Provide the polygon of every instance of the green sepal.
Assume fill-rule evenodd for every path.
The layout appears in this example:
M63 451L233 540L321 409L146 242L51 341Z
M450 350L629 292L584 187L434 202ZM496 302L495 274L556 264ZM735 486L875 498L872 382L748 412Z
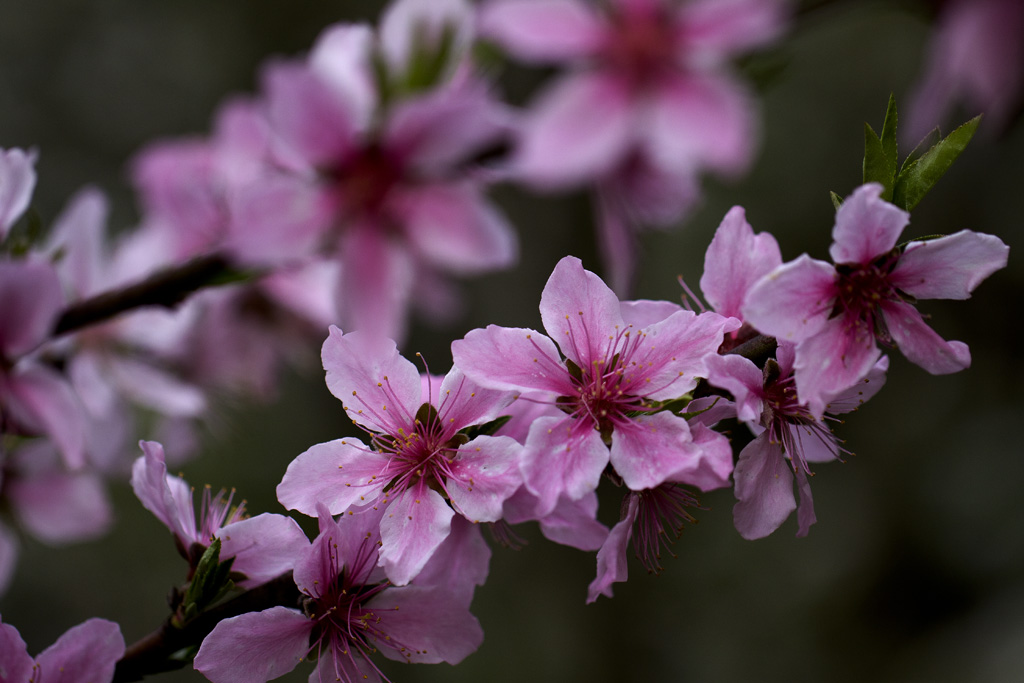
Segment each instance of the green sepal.
M430 403L428 402L421 405L415 416L415 420L420 424L426 426L434 424L439 421L438 410Z
M214 538L203 554L198 562L178 612L174 619L176 625L182 627L209 606L216 602L235 586L231 578L231 567L234 561L233 557L221 562L219 556L221 545L220 539Z
M716 397L714 402L706 408L702 410L693 412L679 413L679 416L687 420L691 419L700 415L710 410L716 406L721 397Z
M573 378L578 382L583 383L583 374L581 368L577 365L570 359L567 358L565 361L569 374Z
M896 135L898 116L894 95L890 94L885 117L883 123L881 136L879 136L869 124L865 122L865 151L863 163L863 183L876 182L883 186L881 198L887 201L892 200L898 163L898 152Z
M966 147L975 133L981 119L979 115L959 127L932 147L919 158L904 167L896 180L893 200L894 204L907 211L911 211L932 188Z
M843 202L843 198L834 191L830 191L830 196L835 209L837 212Z
M511 419L512 415L504 415L486 423L478 425L472 425L461 430L460 434L464 435L470 441L479 436L491 436L503 426Z
M631 416L647 415L667 411L673 414L679 414L692 400L692 394L686 394L686 395L673 399L662 401L654 401L646 403L647 409L642 411L632 411Z
M400 91L404 94L414 93L429 89L438 83L450 64L455 40L455 28L447 23L442 29L439 40L433 45L425 25L417 26L413 35L411 55L404 77L399 85Z
M29 207L25 213L24 221L18 221L7 234L6 238L0 241L0 253L5 252L17 259L25 257L41 239L43 232L42 221L38 213L33 207Z

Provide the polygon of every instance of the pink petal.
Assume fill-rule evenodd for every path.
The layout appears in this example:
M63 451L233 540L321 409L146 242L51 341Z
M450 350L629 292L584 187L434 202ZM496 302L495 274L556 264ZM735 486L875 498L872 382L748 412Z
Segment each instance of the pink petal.
M469 612L468 605L445 590L412 585L383 591L365 604L381 618L377 628L390 639L377 639L379 650L386 657L400 661L420 663L446 662L456 664L478 649L483 640L483 632L477 619ZM398 651L391 643L402 643L405 647Z
M104 194L94 187L86 187L75 194L55 221L49 238L47 251L53 253L60 249L62 255L59 264L62 281L74 298L79 299L95 294L106 285L103 269L106 265L106 256L103 249L109 204Z
M648 101L649 119L641 131L644 136L646 151L664 167L687 169L706 166L720 173L734 175L745 171L752 158L757 136L754 102L749 94L737 84L725 79L688 75L665 80Z
M517 258L517 246L514 232L505 218L481 196L479 189L471 183L465 182L460 184L434 184L405 189L394 199L396 212L400 214L403 228L413 247L427 262L457 274L470 274L511 266Z
M406 164L414 175L438 178L450 174L453 168L471 161L472 157L499 142L510 132L512 121L510 112L492 96L490 86L480 79L467 79L449 87L441 88L396 104L385 124L384 145Z
M804 537L808 534L810 526L817 522L814 510L812 495L807 474L802 468L798 468L796 472L796 478L799 495L798 516L798 526L797 537Z
M510 437L499 437L481 436L460 447L450 469L453 475L446 481L446 489L456 510L471 522L494 522L500 519L504 502L513 495L523 482L518 466L523 447Z
M770 443L767 434L763 433L741 451L734 473L735 493L738 500L733 509L735 527L743 538L753 540L767 536L779 527L797 507L793 492L793 474L778 445Z
M361 131L370 123L378 98L374 82L372 59L374 38L371 27L361 24L336 24L325 29L318 37L309 56L309 70L328 86L339 102L344 103L354 130Z
M33 671L34 661L27 651L27 646L16 628L12 625L0 623L0 673L3 677L2 681L12 683L31 680ZM0 594L6 584L0 581ZM0 534L5 533L4 527L0 526ZM2 547L0 547L0 558L3 558Z
M19 550L19 544L16 535L4 524L0 523L0 596L4 595L15 572ZM0 624L0 644L4 644L4 627ZM0 658L9 654L6 647L0 647ZM11 667L10 662L0 659L0 668L6 666Z
M506 412L504 408L513 400L510 392L485 389L466 377L457 366L451 369L441 383L438 397L431 402L438 408L438 414L446 430L453 433L471 425L482 424L495 419Z
M124 654L125 644L118 624L102 619L92 618L68 630L56 642L41 653L36 659L38 670L35 678L46 683L80 683L84 681L107 681L112 680L116 663Z
M479 29L482 36L492 39L520 59L530 62L559 62L591 56L599 50L607 34L603 19L585 3L572 0L498 0L484 5L480 12Z
M829 397L847 389L866 376L881 354L875 342L874 334L863 321L847 319L844 315L830 320L818 334L803 341L798 345L794 373L800 402L807 404L812 415L821 416Z
M293 670L306 656L310 648L309 641L314 622L297 610L279 606L260 612L251 612L220 621L206 638L194 660L194 667L214 683L255 683L272 680Z
M1009 248L996 236L964 230L955 234L934 240L910 242L890 276L891 285L918 299L967 299L975 288L992 273L1005 267L1007 263Z
M36 173L34 167L36 156L34 151L26 152L16 147L5 151L0 148L0 242L4 239L8 230L21 216L29 205L36 181Z
M864 378L852 386L836 395L828 398L825 411L830 414L840 414L853 411L876 394L885 385L889 363L888 356L882 356ZM807 457L807 461L814 462L811 458Z
M723 218L705 255L704 272L700 281L700 287L709 305L718 313L724 316L741 317L741 309L748 291L762 277L782 265L781 253L774 237L768 233L755 234L745 218L745 210L736 205Z
M775 337L781 341L799 342L818 333L825 325L831 313L836 294L836 284L838 276L833 266L825 262L812 259L805 254L794 261L784 264L759 280L749 290L742 306L743 319L761 332Z
M707 379L710 384L728 390L735 399L736 415L739 420L750 423L759 423L764 407L763 373L752 361L737 355L711 355L706 360L708 371Z
M452 342L452 352L455 364L467 377L484 386L507 390L530 389L570 396L574 391L574 386L553 342L547 337L533 330L520 328L507 328L490 325L486 328L472 330L461 340Z
M309 544L306 535L293 519L277 514L264 513L254 517L238 521L220 529L215 535L222 541L220 558L235 557L231 570L245 574L247 578L238 584L243 588L251 588L292 570L297 557Z
M679 39L689 56L695 54L719 61L726 57L764 45L777 38L785 27L787 2L780 0L695 0L681 6L678 17L680 24Z
M560 497L553 511L539 520L542 534L551 541L586 551L596 551L604 544L609 532L608 528L596 519L598 503L596 492L592 492L574 501L565 496Z
M155 366L126 356L110 356L107 360L107 370L122 392L138 404L151 408L159 413L171 417L199 417L208 408L204 393L196 386L183 381L173 374Z
M697 315L690 311L679 311L668 318L641 331L643 343L628 359L631 371L625 375L624 387L628 393L656 400L670 400L683 395L696 386L697 378L706 376L705 358L716 353L724 338L724 334L740 328L740 321L734 318L726 318L710 311Z
M397 434L399 428L411 429L421 402L421 385L419 373L412 363L400 355L394 342L382 336L357 331L344 334L336 326L331 326L329 335L322 348L323 365L326 371L326 383L332 394L342 401L351 418L365 427L374 431Z
M532 425L522 457L521 467L527 489L539 498L537 513L541 518L551 513L562 494L575 501L596 490L602 474L610 458L608 448L603 442L599 433L587 424L568 418L541 418Z
M617 424L614 429L610 457L612 465L627 487L634 491L655 488L679 470L691 469L692 450L690 428L685 420L666 411L647 416L641 416L630 420L628 425Z
M390 237L388 229L381 224L370 222L351 226L340 246L342 266L337 298L339 312L346 329L367 331L396 339L404 338L407 307L413 294L415 266L406 244Z
M844 200L837 212L830 255L835 263L851 263L866 264L889 251L896 245L898 237L909 222L909 214L895 206L881 199L882 186L877 183L869 183L858 188Z
M274 62L265 67L262 80L267 104L267 114L276 135L310 167L330 167L338 164L354 147L363 112L360 108L364 102L346 102L343 94L334 89L334 84L304 64L293 62Z
M635 274L638 244L637 235L640 228L631 218L626 207L614 194L614 189L609 188L609 183L601 183L600 188L595 196L595 209L597 224L597 235L601 258L608 272L607 277L611 287L618 295L627 296L631 290Z
M678 304L672 302L660 300L636 300L632 301L621 301L620 310L624 323L641 329L648 327L664 320L670 316L684 309Z
M370 450L356 438L345 438L315 445L295 458L289 465L277 489L278 500L285 508L315 517L318 503L326 504L331 514L338 514L354 506L359 507L375 501L393 477L388 470L388 458Z
M32 429L37 429L51 438L61 452L68 467L75 470L85 464L84 444L85 440L85 422L80 402L65 378L49 368L41 365L23 364L7 381L7 388L11 395L7 409L29 423Z
M475 587L484 584L488 575L491 552L481 532L481 525L475 524L456 514L452 519L451 532L413 581L411 585L443 589L452 595L464 595L467 606L471 600Z
M407 585L418 573L449 534L454 512L439 494L421 483L403 492L392 500L381 522L380 564L384 567L388 577L395 585Z
M513 161L516 172L531 184L550 189L575 185L605 174L623 159L635 135L635 120L634 107L627 85L604 74L569 74L544 92L523 121L522 139Z
M10 360L30 351L44 340L51 331L64 304L64 298L57 274L49 264L33 262L13 262L0 260L0 350L0 354Z
M183 541L191 541L195 535L195 521L190 489L179 477L168 476L163 446L159 443L154 441L139 441L143 454L134 463L132 468L131 483L133 490L143 506L157 517L175 536Z
M226 245L231 254L245 263L276 266L302 261L315 253L333 217L333 209L326 193L309 179L280 175L253 180L230 196L232 218Z
M595 274L584 269L580 259L566 255L556 265L542 292L540 306L541 317L546 331L558 344L564 354L581 368L589 368L594 361L610 359L618 342L617 333L626 327L621 314L619 300L609 287Z
M6 491L19 522L34 536L47 543L58 544L93 539L107 532L113 520L112 507L101 478L94 475L82 473L67 474L57 469L38 476L32 476L10 481Z
M588 588L587 604L593 603L601 595L613 597L611 583L626 581L628 577L627 548L639 510L639 496L630 495L627 510L624 516L612 529L605 542L597 553L597 575Z
M881 308L885 323L895 343L907 359L935 375L953 373L970 367L971 357L968 347L964 343L957 341L947 342L926 324L918 311L908 304L893 302L883 302Z

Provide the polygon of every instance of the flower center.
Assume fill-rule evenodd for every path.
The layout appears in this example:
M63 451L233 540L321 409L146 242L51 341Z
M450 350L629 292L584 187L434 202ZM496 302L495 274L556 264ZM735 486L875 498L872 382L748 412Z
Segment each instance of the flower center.
M642 7L615 13L608 20L615 28L615 34L611 36L605 50L604 57L608 65L628 82L641 88L648 86L675 63L676 41L671 29L672 25L671 18L658 7Z
M378 214L382 209L390 192L402 179L404 175L402 165L395 156L374 143L362 149L343 163L335 172L338 196L343 207L347 212L357 215Z
M878 313L878 306L884 301L899 300L899 296L891 285L890 274L897 262L898 252L894 250L867 264L839 264L835 267L839 277L837 285L837 297L832 313L832 317L841 315L854 324L861 323L866 325L869 332L886 342L891 340L882 318Z

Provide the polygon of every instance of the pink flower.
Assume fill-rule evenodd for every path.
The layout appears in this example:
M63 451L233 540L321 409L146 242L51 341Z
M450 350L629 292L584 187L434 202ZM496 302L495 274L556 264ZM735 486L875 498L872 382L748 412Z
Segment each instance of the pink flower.
M116 662L123 656L125 648L123 637L117 624L103 619L93 618L69 629L53 644L34 659L27 653L27 647L16 628L8 624L0 623L0 674L4 683L61 683L75 681L88 681L96 683L109 683L113 678Z
M49 436L57 446L69 467L78 468L85 464L84 451L85 428L80 401L65 378L33 353L48 339L64 306L64 298L56 272L48 263L18 262L0 259L0 433L12 433Z
M955 104L965 103L971 114L985 113L987 129L1004 130L1024 94L1024 43L1019 39L1024 31L1024 6L1017 0L952 0L944 5L931 40L924 72L912 93L905 123L901 130L906 141L914 145L932 129L942 124Z
M9 510L21 529L46 544L57 545L94 539L107 532L113 520L112 507L102 480L96 473L85 471L67 472L52 444L44 441L31 441L0 454L0 487L3 493L2 505ZM12 577L19 548L17 538L12 529L0 522L0 596L4 593Z
M794 371L799 400L816 416L821 416L828 396L850 387L869 372L881 355L875 340L898 347L908 359L935 375L956 372L970 365L970 354L965 343L945 341L927 325L912 303L918 299L966 299L981 281L1007 264L1008 248L998 237L965 230L939 239L911 242L904 247L896 247L897 238L909 221L908 213L880 199L882 186L869 183L857 189L838 209L830 253L837 266L811 259L807 254L774 270L751 287L742 309L746 320L763 333L797 344Z
M221 540L220 560L234 557L232 571L243 573L247 577L238 584L248 588L270 580L292 569L296 553L309 543L294 520L286 516L266 513L250 518L245 514L244 501L236 506L232 506L234 493L226 495L223 489L214 496L209 487L204 488L198 519L193 504L193 491L183 479L167 474L163 448L158 442L142 441L140 445L144 454L136 460L132 470L131 484L142 505L155 515L173 534L179 551L193 570L214 537Z
M27 152L17 148L6 150L0 149L0 243L4 240L8 231L28 207L35 186L36 176L34 165L37 157L34 151Z
M489 553L473 524L457 524L445 543L444 557L461 557L463 564L449 565L439 560L431 563L411 586L392 588L377 565L382 511L370 508L334 521L323 506L319 507L320 535L296 557L294 580L304 596L302 611L281 606L220 621L205 639L193 665L214 683L251 683L272 680L294 669L304 659L317 659L317 670L310 679L351 682L387 680L369 657L378 650L389 659L417 663L458 662L479 647L483 636L479 623L468 610L474 584L485 576Z
M501 518L503 504L522 483L518 463L522 447L510 437L479 436L469 441L461 430L495 419L512 398L507 392L484 390L454 367L440 384L422 381L414 365L399 354L393 341L357 331L346 335L333 325L322 350L329 390L342 401L349 416L370 435L370 446L357 439L344 438L314 446L292 461L277 491L281 504L312 516L321 502L334 514L354 508L380 507L386 511L380 530L382 541L380 560L392 582L404 586L418 573L448 535L456 513L473 522L494 522Z
M543 92L524 122L516 164L522 176L539 185L573 185L613 173L637 147L653 160L655 167L689 172L702 167L725 173L737 173L748 165L756 136L753 103L745 88L728 72L728 58L773 39L781 31L783 3L770 0L702 0L679 5L663 0L614 0L599 5L573 0L493 0L482 10L481 32L524 60L545 63L568 63L576 67Z
M432 281L423 271L469 275L510 265L516 258L516 243L509 224L483 196L483 183L473 158L503 139L510 124L504 108L492 98L487 85L472 75L463 60L470 8L463 2L434 3L407 0L393 5L384 19L378 38L365 26L334 26L323 33L306 61L271 63L264 72L265 108L279 171L247 186L232 196L232 249L243 261L274 264L323 252L342 264L337 293L338 313L346 327L365 329L393 338L401 336L414 287L424 287ZM455 26L453 46L437 82L409 86L415 60L442 47L420 33L427 24L437 30L432 39L440 40L445 25ZM384 92L376 90L372 59L379 45L388 82Z
M735 399L736 415L755 432L756 438L741 450L734 472L736 503L734 507L734 524L743 538L754 539L767 536L780 526L797 506L793 491L794 476L799 491L798 536L805 536L816 519L808 478L810 462L826 462L838 459L843 450L828 424L837 415L855 410L884 386L889 358L882 356L864 378L827 399L824 418L817 417L798 400L793 374L794 346L783 342L778 347L776 360L768 360L763 371L747 359L737 355L718 356L708 359L708 383L731 391Z
M539 514L552 511L562 495L577 501L595 489L608 462L631 490L651 489L666 481L684 481L708 490L726 484L732 464L709 456L694 440L685 419L666 411L658 412L657 403L685 395L705 372L704 358L718 349L724 333L738 327L739 322L710 312L699 316L667 302L620 303L612 291L574 257L565 257L557 264L542 294L540 308L545 328L559 343L533 330L491 326L473 331L451 346L456 366L477 382L496 389L541 392L566 414L536 420L530 428L522 463L526 488L540 499Z

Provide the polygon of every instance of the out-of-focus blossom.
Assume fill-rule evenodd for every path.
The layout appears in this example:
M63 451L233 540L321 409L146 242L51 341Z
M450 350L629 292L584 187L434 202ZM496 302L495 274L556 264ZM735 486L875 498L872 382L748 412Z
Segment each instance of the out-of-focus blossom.
M679 3L668 0L610 0L601 4L576 0L492 0L481 9L480 31L525 62L561 64L569 69L538 96L524 116L513 162L514 174L541 189L565 188L595 182L602 252L610 267L612 288L624 295L632 278L635 259L635 232L639 224L666 226L679 221L698 198L697 174L707 170L726 175L742 174L752 159L757 137L756 104L745 86L732 72L729 62L735 56L766 44L778 36L785 25L786 3L779 0L701 0Z
M113 520L111 505L101 478L95 473L85 471L67 472L52 443L32 440L0 454L0 491L3 495L2 505L11 512L13 519L23 531L48 544L55 545L90 540L105 533ZM17 537L13 529L0 522L0 596L5 592L14 570L19 548Z
M453 368L439 385L422 381L414 365L398 354L394 341L356 331L345 335L334 326L322 349L329 390L343 402L348 415L370 435L371 447L351 437L317 445L295 458L277 489L281 504L312 516L321 502L334 514L374 506L387 510L381 526L381 561L390 580L402 586L414 577L449 534L453 516L457 513L472 522L494 522L501 518L503 504L522 483L518 463L522 447L511 437L479 436L470 440L461 430L494 420L511 399L510 393L484 389Z
M504 109L463 61L471 8L464 2L430 3L419 0L405 0L390 6L378 38L364 25L334 26L323 33L306 60L268 64L263 77L265 109L273 140L277 171L245 186L232 196L231 250L245 262L272 266L325 253L342 264L336 293L338 313L344 327L365 329L394 338L402 336L406 309L425 269L464 276L510 265L516 257L516 243L508 223L483 196L483 177L475 171L474 157L502 141L510 124ZM380 51L386 90L376 88L373 68L374 53Z
M6 150L0 149L0 243L6 236L7 232L28 207L36 180L35 165L36 156L34 152L29 152L16 148Z
M333 520L324 505L319 507L320 535L297 554L293 579L304 596L302 611L281 606L220 621L203 642L193 666L215 683L258 683L282 676L307 658L318 662L309 679L350 682L387 680L370 656L377 651L389 659L413 663L457 663L479 647L484 633L468 609L474 586L485 578L489 552L479 537L479 528L468 523L455 524L440 553L408 587L392 587L377 564L383 509L369 509Z
M0 433L49 436L57 446L69 467L78 468L85 463L85 426L80 402L65 377L33 354L48 338L65 303L58 276L49 263L0 260Z
M874 183L859 187L838 209L830 253L836 266L803 256L774 270L751 287L742 309L746 320L763 333L797 344L794 374L801 405L806 404L814 416L821 416L829 396L845 390L867 374L882 355L875 340L898 347L908 359L935 375L960 371L970 365L970 352L963 342L943 340L924 320L912 303L919 299L966 299L980 282L1006 265L1009 248L995 236L964 230L950 236L896 246L897 239L910 218L907 213L881 199L882 186Z
M805 536L816 519L808 476L810 462L826 462L838 459L844 451L828 425L836 415L855 410L884 386L889 359L884 356L878 360L863 379L827 398L824 417L815 416L799 401L793 375L794 345L782 341L777 350L777 360L769 360L762 371L747 359L737 355L717 356L708 360L708 383L729 390L735 398L736 416L755 432L756 438L741 450L734 472L736 503L734 507L734 524L743 538L754 539L767 536L780 526L797 506L793 491L794 475L799 493L798 536Z
M214 537L221 540L220 560L233 557L232 571L246 575L239 585L248 588L272 579L292 569L298 552L308 545L308 540L294 520L286 516L266 513L250 518L245 514L244 501L234 506L234 491L228 494L223 490L214 495L209 487L204 488L198 518L193 504L193 490L183 479L167 474L163 447L158 442L141 441L140 445L144 454L137 459L132 470L131 484L142 505L155 515L174 535L177 548L193 570Z
M124 655L125 643L118 624L103 619L93 618L69 629L54 643L33 659L28 653L26 645L15 627L9 624L0 623L0 675L5 683L34 683L84 681L95 683L109 683L113 678L116 662Z
M1024 5L1018 0L950 0L944 6L933 33L923 74L913 90L901 131L906 144L915 145L932 129L945 123L956 104L966 106L970 117L983 112L986 118L985 129L1003 131L1021 105L1024 87Z
M529 429L522 465L526 488L540 499L540 515L552 511L562 494L575 501L595 490L608 462L629 489L651 489L666 481L683 481L706 490L725 485L732 467L731 456L723 460L697 444L685 419L657 407L658 402L677 399L693 389L704 372L704 357L717 351L725 333L738 327L740 322L711 312L698 315L666 302L620 303L612 291L575 257L565 257L557 264L542 294L540 309L545 329L559 343L533 330L491 326L473 331L451 346L456 366L480 384L503 390L541 392L564 411L563 416L538 418Z

